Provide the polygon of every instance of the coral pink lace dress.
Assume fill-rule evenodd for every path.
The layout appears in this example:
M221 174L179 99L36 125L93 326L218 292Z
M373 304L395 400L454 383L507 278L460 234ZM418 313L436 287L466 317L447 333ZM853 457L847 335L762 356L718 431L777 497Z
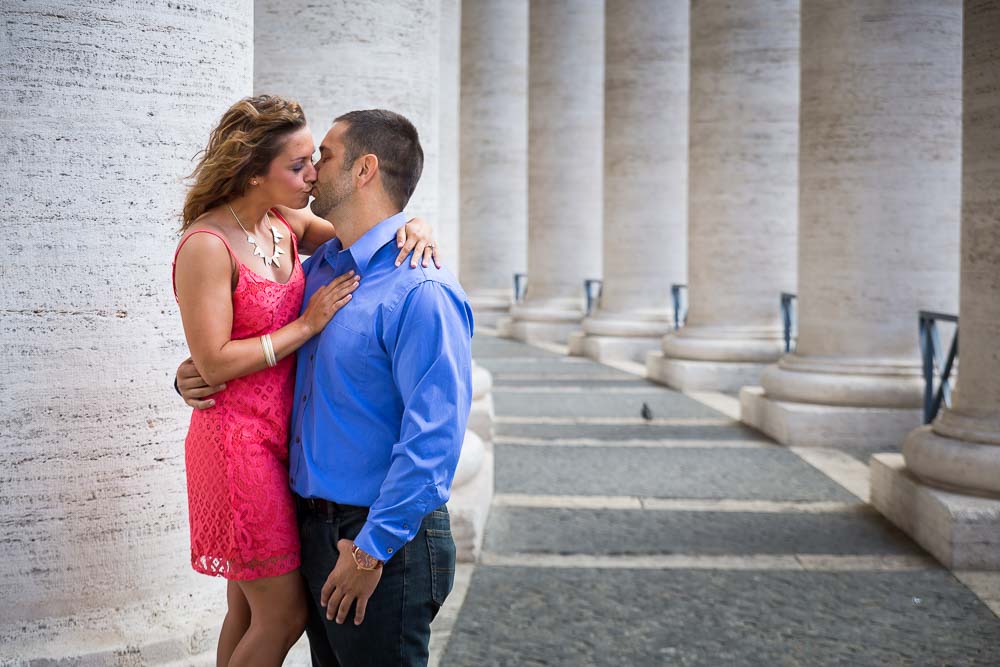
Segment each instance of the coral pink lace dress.
M192 565L197 572L240 581L284 574L300 566L300 549L294 504L288 482L288 435L294 388L294 355L287 356L274 367L226 382L227 388L215 396L215 407L193 411L185 444ZM210 233L223 240L238 265L239 278L232 295L233 309L232 339L256 338L281 328L299 316L305 284L294 233L289 230L293 246L293 270L286 284L263 278L241 263L223 237L208 230L196 230L180 241L177 252L194 233Z

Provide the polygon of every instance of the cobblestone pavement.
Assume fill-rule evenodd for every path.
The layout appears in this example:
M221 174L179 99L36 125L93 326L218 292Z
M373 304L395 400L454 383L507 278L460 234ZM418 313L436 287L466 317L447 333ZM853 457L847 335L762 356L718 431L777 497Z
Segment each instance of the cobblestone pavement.
M1000 665L1000 621L979 597L865 504L864 451L798 451L782 447L699 401L613 368L477 333L475 359L494 374L494 400L498 419L496 445L496 496L487 529L482 562L475 567L440 664L446 667L493 665L751 666Z

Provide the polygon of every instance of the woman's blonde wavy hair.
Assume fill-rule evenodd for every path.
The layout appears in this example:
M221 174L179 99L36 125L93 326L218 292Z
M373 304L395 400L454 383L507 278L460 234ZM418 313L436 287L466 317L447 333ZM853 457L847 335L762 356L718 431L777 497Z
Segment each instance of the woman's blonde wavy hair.
M189 178L193 183L186 195L182 215L182 233L203 213L244 194L252 177L266 173L271 162L278 155L290 133L306 126L306 118L298 102L277 96L259 95L242 99L227 110L211 133L207 147L199 153L201 157Z

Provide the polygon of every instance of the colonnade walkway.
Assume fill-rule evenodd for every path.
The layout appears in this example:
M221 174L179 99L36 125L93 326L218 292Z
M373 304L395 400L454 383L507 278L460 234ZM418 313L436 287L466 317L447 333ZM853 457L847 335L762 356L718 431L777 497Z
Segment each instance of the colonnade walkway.
M494 374L496 488L480 564L460 567L455 590L435 626L432 663L446 667L478 665L773 666L954 665L1000 665L1000 621L992 610L1000 609L995 574L950 573L867 505L866 453L785 448L735 421L731 397L680 394L618 369L478 332L474 341L474 358Z

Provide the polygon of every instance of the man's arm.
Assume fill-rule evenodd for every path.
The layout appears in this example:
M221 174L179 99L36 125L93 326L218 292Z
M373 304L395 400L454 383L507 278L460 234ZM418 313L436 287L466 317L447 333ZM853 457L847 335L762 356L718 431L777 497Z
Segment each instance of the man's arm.
M472 313L464 298L440 283L429 281L415 287L397 308L398 315L389 318L382 338L392 359L393 377L404 406L399 440L392 448L389 470L364 526L354 541L342 540L338 548L344 556L355 544L366 554L382 561L389 560L416 535L425 516L448 499L458 461L471 404L471 353ZM355 624L363 619L365 604L378 583L377 575L356 568L353 558L342 558L328 579L321 595L321 603L327 606L327 617L343 622L354 599L358 601Z

